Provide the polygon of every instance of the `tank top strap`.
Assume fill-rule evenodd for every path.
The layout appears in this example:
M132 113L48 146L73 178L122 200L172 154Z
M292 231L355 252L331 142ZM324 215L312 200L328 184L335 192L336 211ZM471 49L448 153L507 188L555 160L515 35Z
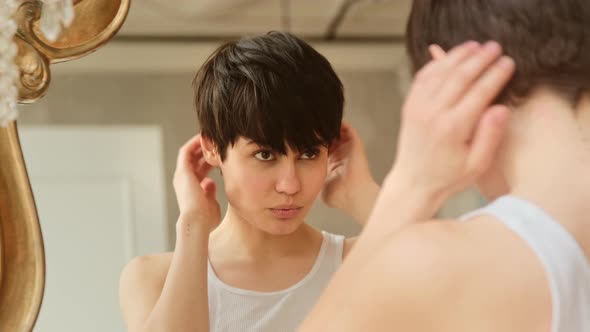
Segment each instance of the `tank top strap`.
M337 270L342 263L343 251L345 236L333 234L322 230L323 237L326 242L326 253L324 259L323 266L333 272ZM331 273L328 270L327 273Z

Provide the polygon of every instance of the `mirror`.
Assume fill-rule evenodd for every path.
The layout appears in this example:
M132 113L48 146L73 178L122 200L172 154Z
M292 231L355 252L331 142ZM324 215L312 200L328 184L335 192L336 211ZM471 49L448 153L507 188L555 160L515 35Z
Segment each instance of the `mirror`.
M96 53L89 54L110 39L124 19L129 3L125 1L83 0L76 2L77 19L56 43L50 43L39 36L37 23L30 25L26 33L37 36L21 46L26 52L35 53L40 68L51 67L51 86L45 69L36 81L39 85L21 88L21 101L31 103L20 107L19 133L33 196L30 192L14 125L3 131L0 152L2 159L0 210L2 226L2 308L11 307L12 298L22 298L21 312L0 317L0 325L9 321L25 330L34 323L43 288L43 247L47 261L45 294L35 331L125 331L117 303L119 275L125 264L135 256L173 250L178 212L172 182L178 148L199 130L193 103L192 79L197 69L223 41L273 30L287 30L305 38L333 64L345 87L345 118L357 129L365 144L373 176L381 182L393 161L401 103L410 81L403 42L403 33L410 1L277 1L273 0L183 1L144 0L134 3L121 30L114 39ZM317 202L308 217L309 223L319 229L349 236L357 235L361 228L348 215ZM25 261L18 261L29 269L21 283L21 295L8 294L10 278L17 275L7 260L17 261L17 254ZM441 214L457 214L481 203L479 196L469 193L445 207ZM218 198L223 209L227 202L223 190L218 190ZM54 66L50 64L83 56L89 56ZM18 239L18 250L7 239ZM216 173L213 179L220 185L221 177ZM27 1L27 6L35 6L36 1ZM35 203L40 216L37 224Z
M45 285L45 268L44 245L35 203L20 145L16 121L4 128L0 128L0 154L2 162L0 173L0 261L1 265L0 274L1 285L0 292L0 331L29 331L35 325L43 297ZM54 42L47 41L40 32L41 2L28 0L17 3L13 18L18 29L14 39L18 50L15 62L21 73L20 79L17 83L18 91L18 100L23 103L31 103L44 96L50 82L50 64L76 59L94 51L111 39L121 26L126 17L129 7L129 0L110 1L90 0L76 0L73 7L74 19L69 28Z

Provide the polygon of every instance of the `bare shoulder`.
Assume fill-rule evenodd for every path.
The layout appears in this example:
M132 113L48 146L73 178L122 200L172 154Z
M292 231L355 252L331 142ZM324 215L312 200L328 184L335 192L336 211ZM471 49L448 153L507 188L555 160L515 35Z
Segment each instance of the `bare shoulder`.
M417 227L413 226L409 227L410 228L399 233L404 235L400 236L396 236L394 242L389 242L390 244L397 245L410 245L414 246L429 243L428 241L424 241L426 236L433 236L439 237L449 231L444 227L439 227L440 223L436 222L422 224L416 224ZM360 236L345 238L343 246L343 258L346 258L357 242ZM414 241L416 236L420 241ZM444 231L443 233L437 234L442 231Z
M441 307L439 326L446 326L449 331L478 330L524 331L533 326L543 332L549 324L549 320L538 317L551 317L551 300L547 280L541 264L525 243L501 223L489 216L481 216L467 222L447 221L433 221L411 226L398 233L380 249L374 260L375 268L385 272L393 281L390 294L412 299L413 303L422 303L415 308L416 320L423 311L422 305Z
M437 275L443 277L453 278L460 275L473 266L460 264L469 256L473 254L464 241L460 241L464 232L462 225L453 221L432 221L409 226L393 235L391 239L378 250L379 254L396 266L397 274L405 274L401 271L408 271L413 275L418 271L413 271L419 269L425 276ZM442 278L440 285L446 278ZM418 281L414 276L412 280Z
M147 284L156 283L159 281L164 282L172 257L172 252L167 253L163 253L140 256L136 257L127 263L121 274L121 286L128 286L138 283ZM129 285L125 285L129 281L130 281Z
M151 310L159 297L163 287L168 272L172 257L172 252L139 256L131 260L125 267L122 272L120 277L119 290L120 305L125 321L129 322L139 322L145 320ZM129 326L131 331L133 329Z
M549 331L551 316L550 296L542 268L525 244L495 219L488 217L479 217L468 222L434 220L409 226L394 234L374 250L371 256L362 264L358 264L354 270L340 275L331 292L324 297L314 315L302 331L323 331L328 325L332 330L353 331L437 331L443 332L492 331Z
M438 323L431 319L424 319L434 312L437 317L442 317L447 306L441 300L445 295L447 286L454 275L446 270L447 262L453 260L439 250L449 243L449 234L453 232L434 223L430 225L421 225L401 230L373 249L370 256L363 262L355 262L355 267L335 276L336 281L320 301L319 305L303 327L302 331L324 331L329 326L330 330L339 331L387 331L391 330L408 331L443 331Z
M381 249L393 261L430 270L429 272L449 277L449 280L465 279L471 283L475 281L490 283L487 288L491 289L495 285L499 284L503 287L522 287L523 283L528 284L535 278L546 282L541 263L528 245L512 231L492 216L479 216L467 222L461 222L454 220L435 220L410 226L397 234Z
M126 267L131 266L136 264L139 265L149 265L153 266L154 264L157 265L170 263L172 258L173 252L165 252L161 253L157 253L139 256L135 257L128 263Z

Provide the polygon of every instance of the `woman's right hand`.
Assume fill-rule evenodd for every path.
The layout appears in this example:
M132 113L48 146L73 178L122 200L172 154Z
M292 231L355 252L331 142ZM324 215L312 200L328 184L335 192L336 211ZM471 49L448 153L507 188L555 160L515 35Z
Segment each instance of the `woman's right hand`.
M179 221L191 223L196 223L201 226L206 226L210 232L221 223L221 215L220 206L216 198L216 186L213 180L207 176L212 167L205 160L201 144L201 135L198 134L185 143L179 151L173 183L178 205L180 212L180 216Z
M402 121L396 161L388 177L392 183L405 183L406 187L419 191L431 193L441 202L471 184L488 169L494 159L504 133L510 112L505 105L491 105L512 76L515 68L513 60L502 55L502 48L496 43L488 43L482 46L472 41L457 47L446 54L439 47L430 48L435 58L418 72L402 110Z

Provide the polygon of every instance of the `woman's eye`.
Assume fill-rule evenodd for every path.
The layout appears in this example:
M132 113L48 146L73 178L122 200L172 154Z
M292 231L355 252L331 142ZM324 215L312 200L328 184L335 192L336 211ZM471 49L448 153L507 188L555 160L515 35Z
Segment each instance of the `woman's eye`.
M272 152L268 151L259 151L254 155L255 157L256 158L263 161L267 161L274 160L274 156Z
M315 159L319 155L319 151L315 150L310 150L305 152L301 155L301 159Z

